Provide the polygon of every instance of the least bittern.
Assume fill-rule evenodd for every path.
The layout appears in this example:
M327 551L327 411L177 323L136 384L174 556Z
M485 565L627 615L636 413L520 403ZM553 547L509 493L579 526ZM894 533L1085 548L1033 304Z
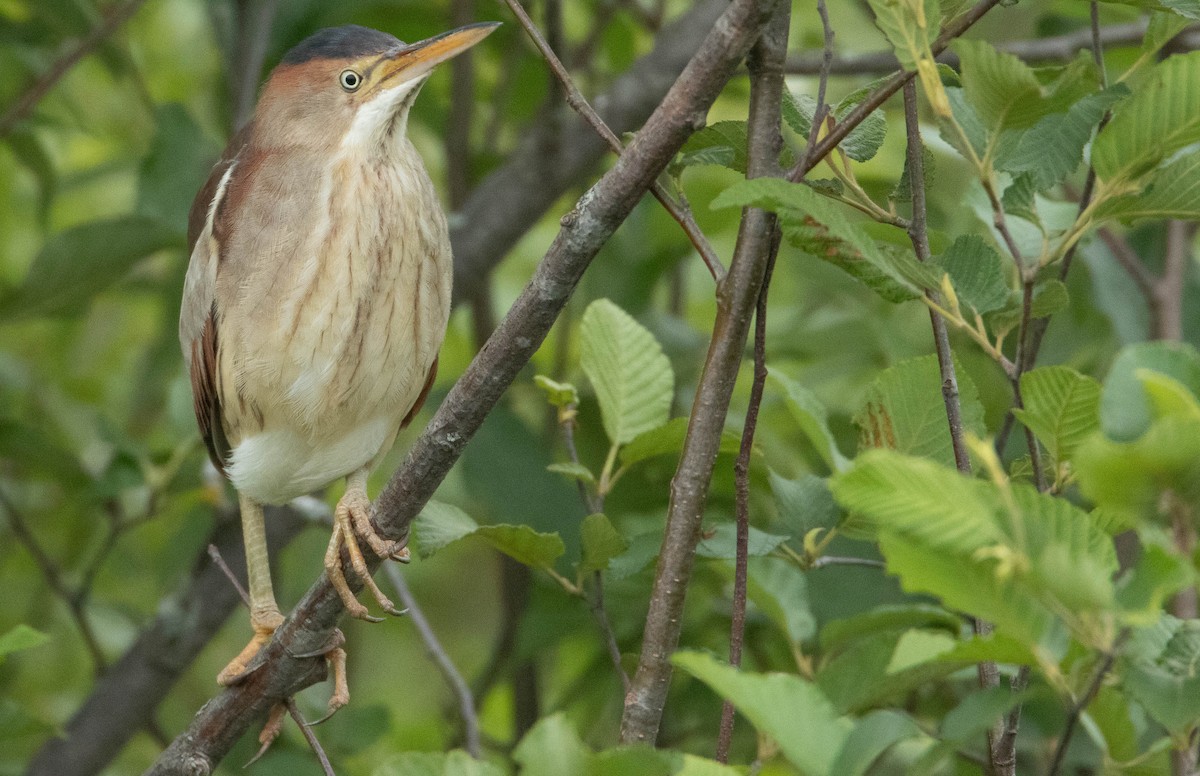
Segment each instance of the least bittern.
M252 120L233 139L194 202L188 223L191 252L180 317L180 340L190 372L196 417L213 463L238 491L247 561L253 639L219 674L221 684L235 683L283 619L273 593L263 521L263 505L283 503L345 477L348 487L337 505L324 567L351 615L374 620L350 590L342 570L341 551L345 547L356 572L384 611L398 613L368 574L361 543L381 557L407 560L407 548L380 535L372 524L366 478L422 404L433 382L450 309L451 251L446 221L433 185L405 130L410 108L433 67L481 41L497 24L471 25L413 44L358 25L321 30L288 52L265 84ZM335 690L334 707L348 700Z

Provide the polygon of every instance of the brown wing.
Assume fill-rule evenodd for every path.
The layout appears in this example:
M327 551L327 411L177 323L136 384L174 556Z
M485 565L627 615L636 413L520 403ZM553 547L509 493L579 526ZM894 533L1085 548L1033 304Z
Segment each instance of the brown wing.
M436 356L430 369L425 383L413 406L403 420L400 427L402 429L407 426L423 406L434 383L438 368L438 359Z
M223 421L219 388L219 306L216 297L216 279L221 263L221 247L217 236L228 232L216 220L228 217L217 200L225 194L233 168L249 137L252 125L248 125L235 135L194 200L189 214L188 239L191 251L180 314L180 337L182 349L189 368L196 419L210 457L217 469L223 473L230 450Z

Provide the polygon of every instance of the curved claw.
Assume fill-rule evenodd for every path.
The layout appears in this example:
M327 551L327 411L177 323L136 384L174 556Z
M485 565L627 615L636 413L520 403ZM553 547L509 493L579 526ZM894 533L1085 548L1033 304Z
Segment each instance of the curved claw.
M287 709L285 703L279 702L272 707L265 724L259 735L261 746L258 751L242 768L247 768L259 760L267 752L282 730L283 722Z

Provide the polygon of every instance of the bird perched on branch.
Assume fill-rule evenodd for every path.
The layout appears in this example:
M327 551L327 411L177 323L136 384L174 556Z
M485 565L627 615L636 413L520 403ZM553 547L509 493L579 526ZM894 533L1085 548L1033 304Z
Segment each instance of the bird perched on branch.
M353 594L342 570L341 553L344 548L357 575L384 611L400 614L368 575L362 545L381 557L408 560L404 544L380 535L372 523L366 477L421 406L433 382L450 309L452 266L447 225L435 189L406 131L409 109L435 66L483 40L498 24L474 24L413 44L362 26L323 29L289 51L264 86L252 120L234 137L192 206L189 222L191 251L180 316L180 341L190 373L196 417L213 463L238 491L247 562L253 638L217 677L222 684L235 684L284 619L273 595L263 522L263 505L286 502L345 477L347 489L337 505L324 568L349 612L356 617L375 620ZM335 689L330 708L345 704L344 652L333 650Z

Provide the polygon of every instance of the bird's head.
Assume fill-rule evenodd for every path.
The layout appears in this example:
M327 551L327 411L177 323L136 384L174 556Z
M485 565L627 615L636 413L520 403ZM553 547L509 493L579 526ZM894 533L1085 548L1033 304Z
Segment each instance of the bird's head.
M405 134L409 108L434 67L478 43L495 29L499 23L481 23L462 27L410 45L386 33L355 25L322 29L288 51L265 85L255 113L255 135L266 144L281 146L319 146L330 149L351 143L365 150L385 147L389 140Z

